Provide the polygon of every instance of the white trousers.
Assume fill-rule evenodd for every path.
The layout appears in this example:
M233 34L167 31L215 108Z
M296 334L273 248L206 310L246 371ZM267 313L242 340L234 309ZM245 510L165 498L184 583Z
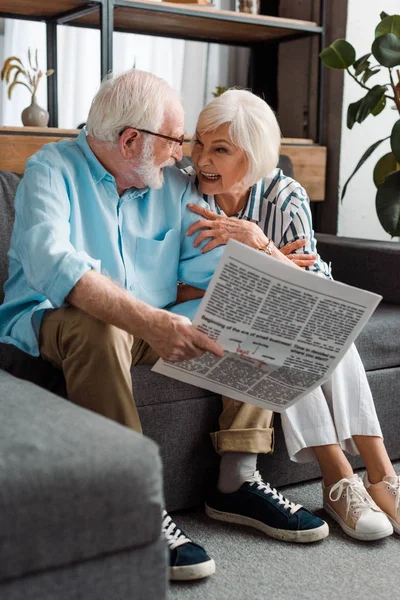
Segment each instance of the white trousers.
M352 345L328 381L281 414L281 421L289 456L295 462L308 462L316 459L311 447L332 444L340 444L342 449L353 455L359 454L353 439L353 435L362 435L383 437L381 431L367 377L356 347Z

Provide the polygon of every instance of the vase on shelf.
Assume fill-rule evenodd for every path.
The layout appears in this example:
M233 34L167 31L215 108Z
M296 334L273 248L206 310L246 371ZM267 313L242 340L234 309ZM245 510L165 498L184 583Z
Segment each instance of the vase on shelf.
M22 111L21 118L24 126L47 127L49 119L49 112L38 105L36 100L36 96L32 96L31 104L26 108Z

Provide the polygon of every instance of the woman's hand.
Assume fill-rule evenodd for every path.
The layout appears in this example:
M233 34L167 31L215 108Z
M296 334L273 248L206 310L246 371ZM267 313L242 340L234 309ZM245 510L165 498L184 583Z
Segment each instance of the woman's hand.
M317 258L317 255L313 253L307 254L299 254L293 253L297 250L306 245L307 240L303 238L304 239L299 239L289 243L279 249L281 253L291 260L294 264L302 268L308 267L312 267L315 262Z
M230 238L243 243L246 245L256 249L265 247L270 242L271 256L286 263L296 267L303 268L312 266L317 258L315 254L296 254L295 251L304 246L308 240L300 239L290 243L279 249L271 242L256 223L252 222L216 214L211 210L198 205L188 204L189 209L204 218L188 227L187 235L190 236L200 231L196 237L193 246L198 247L206 238L212 238L202 249L203 253L208 252L218 246L226 244Z
M255 222L251 222L216 214L212 210L196 205L189 204L188 207L194 212L204 218L191 225L188 230L186 235L191 236L200 230L192 246L197 247L207 238L212 238L202 249L203 253L211 250L218 246L226 244L229 239L233 239L253 248L259 248L267 245L269 240Z

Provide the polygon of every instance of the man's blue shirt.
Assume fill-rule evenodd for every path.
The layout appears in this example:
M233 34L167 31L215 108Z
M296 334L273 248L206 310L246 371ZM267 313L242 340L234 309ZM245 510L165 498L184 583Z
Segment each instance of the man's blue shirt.
M162 308L175 303L178 280L205 290L224 250L220 248L202 255L201 248L193 248L193 237L186 237L187 228L200 218L186 207L188 203L199 203L206 206L190 179L174 167L164 169L164 186L159 190L130 188L120 197L117 192L115 179L99 162L87 143L85 131L75 140L48 144L27 161L24 177L18 188L15 201L15 220L9 252L9 278L4 287L5 299L0 308L0 341L10 343L33 355L39 355L38 347L40 323L44 310L60 307L71 290L84 273L92 269L106 275L137 298L155 307Z

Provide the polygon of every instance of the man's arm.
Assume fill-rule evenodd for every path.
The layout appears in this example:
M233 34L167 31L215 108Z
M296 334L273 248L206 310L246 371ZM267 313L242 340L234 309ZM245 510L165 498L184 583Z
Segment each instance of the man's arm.
M207 240L197 247L193 247L193 238L188 236L187 232L190 226L200 220L200 217L188 208L188 204L195 204L208 209L211 207L201 198L193 182L189 182L182 200L181 238L180 257L178 276L179 281L194 287L204 290L206 289L223 254L224 247L220 246L207 253L202 253L202 250L206 244Z
M91 257L85 252L78 252L70 242L70 204L66 185L60 171L32 158L28 164L23 181L16 198L16 229L18 233L15 248L29 286L51 302L54 308L60 307L66 300L95 317L123 329L145 340L164 358L170 360L181 360L200 355L207 350L221 356L222 350L204 334L193 327L188 319L150 306L134 298L126 291L98 272L101 268L101 262Z
M106 277L94 271L89 271L83 275L67 296L66 301L100 320L120 328L146 341L163 359L171 361L180 361L200 356L208 351L217 356L223 357L223 349L206 335L194 327L188 318L160 309L156 309L132 296Z

